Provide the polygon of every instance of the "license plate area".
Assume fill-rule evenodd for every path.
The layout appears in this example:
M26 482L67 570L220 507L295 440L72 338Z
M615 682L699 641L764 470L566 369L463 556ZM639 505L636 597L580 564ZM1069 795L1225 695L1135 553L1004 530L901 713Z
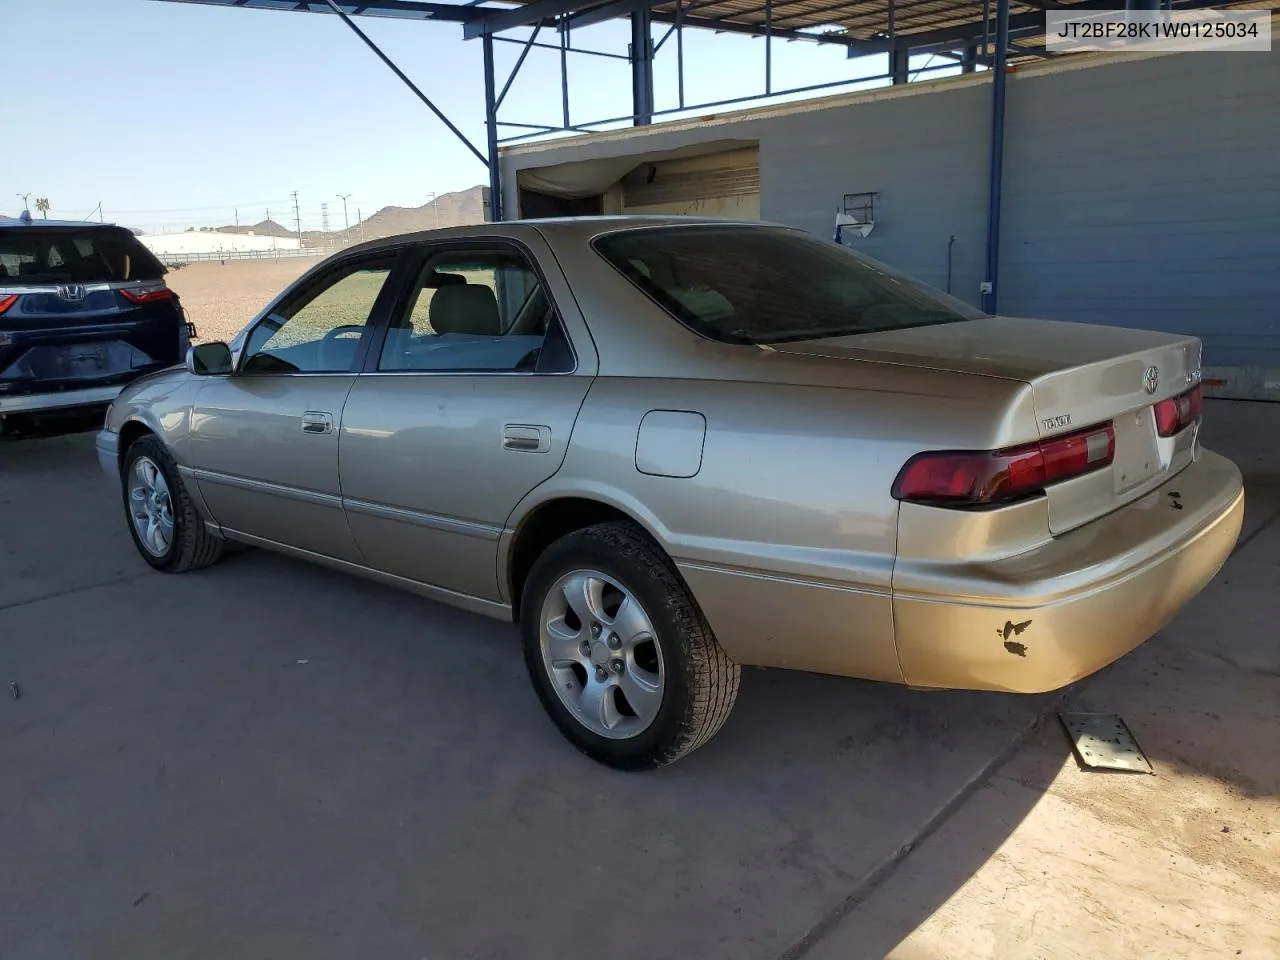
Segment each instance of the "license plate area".
M111 371L109 367L111 360L108 343L88 343L86 344L72 344L64 348L63 359L67 376L75 378L100 376Z
M1137 411L1120 415L1113 420L1116 444L1112 470L1116 494L1122 493L1144 484L1165 470L1166 466L1157 441L1153 408L1147 407Z
M154 362L148 355L122 340L112 339L52 344L42 344L25 349L4 369L0 371L0 379L24 381L92 381L129 373Z

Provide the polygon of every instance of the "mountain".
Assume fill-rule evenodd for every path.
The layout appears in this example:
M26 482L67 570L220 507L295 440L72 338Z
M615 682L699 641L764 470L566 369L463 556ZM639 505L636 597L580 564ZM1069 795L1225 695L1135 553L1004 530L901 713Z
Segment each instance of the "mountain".
M302 234L303 247L331 248L350 245L363 241L445 227L485 223L488 216L487 187L477 186L468 189L442 194L433 201L418 207L386 206L347 230L339 229L328 231L304 230ZM223 233L294 238L297 233L271 218L250 225L189 228L187 230L214 231ZM348 215L354 219L358 215L356 210L348 208ZM330 205L330 219L332 223L335 207Z
M451 226L478 224L485 222L487 213L487 187L477 186L466 190L442 194L433 201L418 207L389 206L382 208L348 231L346 239L349 243ZM305 240L320 239L325 235L308 231L303 234ZM339 230L328 236L342 238L343 231Z
M296 236L294 231L288 229L273 219L267 219L252 225L244 226L227 225L211 228L216 232L248 235L271 236L283 238Z

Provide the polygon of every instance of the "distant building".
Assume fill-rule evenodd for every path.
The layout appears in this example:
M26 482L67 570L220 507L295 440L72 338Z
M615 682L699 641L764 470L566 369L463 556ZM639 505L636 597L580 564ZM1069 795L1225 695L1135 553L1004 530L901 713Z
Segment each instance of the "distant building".
M237 257L249 255L269 256L273 250L284 254L295 253L300 250L300 241L295 238L278 237L208 231L192 231L183 233L142 235L138 238L145 246L162 259L180 260L190 258L211 259L220 256Z

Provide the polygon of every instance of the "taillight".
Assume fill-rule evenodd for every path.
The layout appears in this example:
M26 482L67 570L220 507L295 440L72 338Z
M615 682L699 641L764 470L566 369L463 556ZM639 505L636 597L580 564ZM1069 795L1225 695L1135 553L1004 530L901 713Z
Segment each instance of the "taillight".
M1161 437L1171 437L1202 418L1202 388L1198 383L1194 388L1180 395L1157 402L1154 406L1157 432Z
M17 301L18 297L17 295L6 295L4 296L0 296L0 314L4 313Z
M171 300L174 296L173 291L163 284L151 286L143 286L132 288L123 288L118 291L131 303L140 304Z
M1039 493L1050 484L1083 475L1110 465L1115 454L1115 435L1111 422L1069 434L1048 438L1037 443L994 451L949 451L920 453L907 462L894 482L892 494L896 499L944 506L963 507L1006 503Z

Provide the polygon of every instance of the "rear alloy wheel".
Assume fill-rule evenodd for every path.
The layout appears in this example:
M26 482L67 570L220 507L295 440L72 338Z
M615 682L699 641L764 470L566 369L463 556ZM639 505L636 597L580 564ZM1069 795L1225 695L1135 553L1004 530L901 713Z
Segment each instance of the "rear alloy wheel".
M569 534L547 549L532 569L522 599L522 626L526 664L544 707L566 737L594 760L623 769L653 768L672 762L711 739L729 715L738 690L739 668L724 654L670 560L639 530L627 523L607 523Z
M149 435L137 439L127 450L122 468L124 506L131 535L140 554L153 568L166 572L183 572L211 565L222 556L225 542L209 531L188 495L170 453L156 437Z

